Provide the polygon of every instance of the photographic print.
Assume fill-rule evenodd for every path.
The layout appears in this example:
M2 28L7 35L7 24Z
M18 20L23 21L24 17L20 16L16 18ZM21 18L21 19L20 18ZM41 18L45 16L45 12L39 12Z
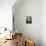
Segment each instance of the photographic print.
M32 24L32 16L26 16L26 24Z

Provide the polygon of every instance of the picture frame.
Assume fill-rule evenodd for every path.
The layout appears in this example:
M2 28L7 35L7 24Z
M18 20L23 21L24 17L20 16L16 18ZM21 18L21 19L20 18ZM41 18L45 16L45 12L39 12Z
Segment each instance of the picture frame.
M26 16L26 24L32 24L32 16Z

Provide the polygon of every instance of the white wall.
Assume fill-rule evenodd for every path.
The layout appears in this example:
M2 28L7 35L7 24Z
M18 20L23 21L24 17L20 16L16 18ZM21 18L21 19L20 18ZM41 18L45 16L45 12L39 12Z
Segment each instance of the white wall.
M41 3L41 34L42 46L46 46L46 0L42 0Z
M28 37L26 38L31 39L35 41L36 45L37 46L42 46L40 45L41 43L41 33L40 35L41 31L41 0L23 0L23 2L15 9L14 7L15 13L14 11L15 22L15 26L18 31L18 32L22 32L23 33L25 38ZM32 24L26 24L26 16L32 16ZM14 4L14 6L15 6L15 5Z
M17 1L15 0L0 0L0 27L6 27L10 29L12 28L12 8L13 4Z

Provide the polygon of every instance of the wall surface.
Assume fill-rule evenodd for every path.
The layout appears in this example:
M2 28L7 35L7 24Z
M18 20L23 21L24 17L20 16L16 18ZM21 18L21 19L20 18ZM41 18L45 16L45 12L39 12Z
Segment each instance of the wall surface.
M36 46L41 46L41 34L40 33L41 33L41 0L23 0L23 2L22 3L20 3L20 5L17 6L17 8L15 7L14 9L15 11L14 11L14 18L15 18L15 22L14 22L15 23L15 27L18 30L18 32L22 32L24 34L24 38L31 39L34 40L36 44ZM26 24L26 16L32 16L32 24ZM15 5L16 6L16 5Z
M42 0L41 3L41 36L42 46L46 46L46 0Z

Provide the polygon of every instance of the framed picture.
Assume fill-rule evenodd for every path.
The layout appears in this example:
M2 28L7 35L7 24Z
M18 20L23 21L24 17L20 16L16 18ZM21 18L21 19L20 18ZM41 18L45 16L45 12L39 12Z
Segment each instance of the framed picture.
M26 16L26 24L32 24L32 16Z

